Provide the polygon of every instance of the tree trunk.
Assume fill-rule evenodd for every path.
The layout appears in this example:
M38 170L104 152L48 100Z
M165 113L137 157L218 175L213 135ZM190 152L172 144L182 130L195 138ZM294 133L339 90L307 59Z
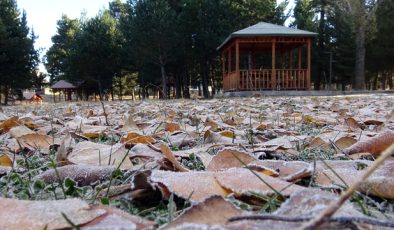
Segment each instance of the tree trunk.
M165 63L161 54L159 58L160 60L160 66L162 78L162 89L163 87L162 91L163 99L167 99L168 92L167 91L167 83L165 67Z
M184 79L183 80L183 98L188 99L190 99L190 90L189 85L190 87L190 81L191 77L190 76L190 72L186 72L185 75Z
M325 54L324 52L325 48L324 46L325 30L325 13L326 1L324 0L325 1L321 1L320 10L319 33L318 42L319 51L318 70L318 74L315 79L314 89L316 90L320 90L321 86L321 78L324 74L324 69L323 58Z
M365 44L365 40L366 32L365 23L361 18L357 29L355 42L356 47L355 54L355 76L353 84L353 88L357 90L364 90L365 88L365 55L366 51Z
M182 91L181 93L182 89L181 91L182 87L182 77L181 75L177 75L175 81L175 98L180 99L182 96Z
M8 103L8 99L9 91L8 86L4 86L4 105L7 105Z
M207 60L201 65L202 67L201 73L202 83L202 89L204 97L204 98L208 98L210 97L208 89L209 70L209 61Z

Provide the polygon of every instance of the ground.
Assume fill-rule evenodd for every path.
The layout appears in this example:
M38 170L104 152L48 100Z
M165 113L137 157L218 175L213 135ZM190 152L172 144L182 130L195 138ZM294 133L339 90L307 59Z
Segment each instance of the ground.
M288 229L298 227L323 210L345 190L360 179L367 169L394 141L394 95L374 94L330 97L257 97L204 100L157 100L112 102L46 103L3 107L0 112L0 201L0 229L60 229L65 228L124 229L164 227L182 229L215 227L229 229L269 227L275 229ZM361 185L353 195L326 225L331 228L394 226L394 160L390 157L367 179L362 181Z

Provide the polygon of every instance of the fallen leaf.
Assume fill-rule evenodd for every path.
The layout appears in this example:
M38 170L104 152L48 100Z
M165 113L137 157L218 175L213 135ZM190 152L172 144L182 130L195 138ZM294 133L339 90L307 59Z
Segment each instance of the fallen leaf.
M132 116L132 114L128 114L124 124L121 130L123 131L121 132L131 132L129 131L139 130L139 129Z
M110 177L112 173L116 168L112 166L97 166L89 165L91 166L83 165L66 165L68 166L58 167L55 169L50 169L36 176L36 179L42 180L49 184L61 181L63 181L67 178L72 179L77 182L79 186L91 185L93 182L106 180Z
M182 172L188 172L189 170L182 166L175 158L174 154L172 152L169 148L169 147L163 144L160 147L160 149L162 153L177 169Z
M92 221L80 227L83 230L91 230L118 229L124 230L147 229L154 229L156 226L155 222L146 220L140 217L132 215L121 210L107 206L98 205L100 206L95 206L90 210L105 210L106 212L105 214L100 216Z
M62 213L76 225L80 225L85 224L106 213L104 209L91 210L88 204L84 201L76 199L41 201L26 201L4 198L0 198L0 229L29 229L33 230L46 229L59 229L68 228L71 226L62 215Z
M351 146L357 142L358 141L354 138L350 137L343 137L339 138L339 139L335 141L335 146L339 148L341 150L342 150Z
M196 204L191 207L187 209L178 217L173 221L163 227L163 229L171 229L184 224L201 224L209 226L216 226L220 225L224 226L229 218L241 215L243 212L239 209L229 202L225 201L222 197L218 196L214 196L209 198L208 198L200 203Z
M344 120L344 124L346 125L353 130L357 130L361 129L361 127L359 123L353 118L351 117L346 118Z
M239 150L231 149L226 149L219 151L216 156L213 157L207 168L208 171L214 171L226 169L234 167L242 167L245 165L243 164L248 164L256 159L247 153L238 151ZM243 163L240 162L242 161Z
M155 141L152 137L144 136L140 134L135 132L130 132L132 133L127 134L127 136L122 138L120 142L123 143L130 145L140 144L154 144L155 142Z
M16 126L19 126L20 124L18 118L19 117L12 117L4 121L0 124L0 133L5 133L7 132L12 128Z
M116 167L120 164L120 169L129 169L133 166L128 156L128 150L124 146L124 145L119 143L112 146L105 145L87 141L84 141L77 144L73 150L69 155L67 159L71 162L75 164L88 165L98 165L96 166L105 165L112 165ZM122 162L123 158L125 160Z
M53 141L52 137L45 135L34 133L30 133L32 134L27 134L22 136L17 139L22 147L28 148L34 150L49 150L49 147Z
M201 172L197 171L187 172L174 172L168 171L154 170L150 177L150 181L153 186L159 188L162 193L164 197L168 199L171 193L173 193L178 196L184 199L189 199L194 202L201 202L207 198L216 195L225 196L229 193L225 189L220 186L215 179L213 172Z
M227 130L219 132L219 134L225 137L231 138L235 138L236 136L234 132L232 131Z
M277 173L277 176L282 179L289 182L304 178L312 175L313 169L313 168L309 163L301 161L291 161L271 160L258 160L250 163L247 165L253 168L260 166L271 169L272 170ZM270 174L264 173L268 175Z
M392 131L386 131L374 137L368 139L364 141L360 141L347 148L343 150L344 153L349 155L357 153L361 153L366 152L370 153L375 156L377 156L381 154L384 150L394 143L394 132Z
M223 136L218 133L213 132L213 131L208 130L204 133L204 137L205 143L228 143L226 144L232 143L234 142L234 138L230 138Z
M9 132L11 136L11 137L16 138L18 138L27 134L31 134L34 133L32 130L23 125L19 125L21 126L17 126L10 129Z
M308 188L297 191L290 195L289 199L281 205L279 209L272 213L273 216L300 217L314 217L327 208L331 204L333 200L338 199L338 196L332 193L319 190L320 189L312 189ZM252 220L241 221L231 222L226 225L226 229L261 229L262 225L266 229L299 229L305 222L292 222L269 220L260 220L256 221ZM348 201L334 214L334 217L365 217L361 212L357 211L353 204ZM321 226L321 229L349 229L341 223L337 223L326 223ZM365 225L354 224L361 229L364 229Z
M1 154L0 157L0 166L12 166L13 162L12 161L9 157L9 156L5 154Z
M179 131L181 129L179 125L180 124L175 123L171 122L173 123L168 122L166 123L165 124L165 131L169 132L173 133L171 132Z
M293 185L285 181L266 175L262 173L256 172L257 176L247 169L239 168L232 168L225 171L220 171L215 173L215 177L220 185L227 190L232 192L239 196L244 195L248 195L252 192L254 192L265 195L272 195L276 192L273 190L258 177L260 177L273 188L284 196L288 196L294 192L302 189L302 187L297 185Z

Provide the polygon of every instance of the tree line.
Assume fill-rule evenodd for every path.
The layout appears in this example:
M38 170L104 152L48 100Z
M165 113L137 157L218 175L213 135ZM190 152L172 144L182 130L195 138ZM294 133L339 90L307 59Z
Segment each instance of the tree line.
M354 89L393 89L394 23L394 2L389 0L296 0L292 16L286 10L289 1L283 1L280 5L274 0L131 0L126 1L114 0L109 3L108 8L100 11L95 17L89 18L82 14L81 18L70 18L65 14L57 21L57 32L52 38L53 44L44 55L44 63L51 83L64 79L78 85L83 85L88 94L120 96L133 93L135 88L142 98L159 92L161 98L190 98L190 87L195 88L205 97L209 98L219 91L222 83L219 52L215 50L230 33L262 21L283 25L290 15L295 19L290 26L319 33L313 43L312 56L312 76L315 89L326 89L330 88L345 89L350 86ZM14 0L0 0L0 85L3 93L9 92L12 88L25 87L37 81L38 51L32 47L37 36L26 25L26 13L20 13ZM24 42L16 42L15 37Z

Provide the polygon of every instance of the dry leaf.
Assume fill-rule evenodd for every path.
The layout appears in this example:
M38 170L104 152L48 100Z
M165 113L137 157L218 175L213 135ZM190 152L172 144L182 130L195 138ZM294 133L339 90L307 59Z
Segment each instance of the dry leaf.
M88 204L84 201L76 199L45 201L23 201L12 199L0 198L0 229L6 230L17 229L35 230L48 229L58 229L69 228L70 225L61 214L64 213L76 226L85 224L106 213L104 209L91 210Z
M155 142L155 140L151 137L140 135L141 134L134 132L130 132L132 133L127 134L127 136L123 138L122 137L120 143L125 143L129 145L141 144L154 144Z
M197 201L202 201L209 197L216 195L225 196L229 193L219 185L215 179L213 172L199 172L195 171L189 172L177 172L154 170L151 176L150 181L154 187L159 187L164 197L168 199L171 193L173 193L178 196L184 199L189 199L194 202Z
M38 128L38 125L35 124L32 118L28 117L24 117L24 118L19 119L18 123L22 124L30 129L34 129Z
M234 138L230 138L223 136L218 133L213 132L209 130L207 130L204 134L205 143L222 143L229 144L234 142Z
M219 132L219 134L225 137L231 138L235 138L236 136L234 132L232 131L227 130Z
M93 182L106 180L110 177L112 173L116 168L112 166L96 166L90 165L92 166L82 165L66 165L68 166L59 167L55 169L50 169L42 173L35 178L39 179L49 184L61 181L63 181L67 178L72 179L77 182L79 186L91 185Z
M165 122L165 131L172 132L170 133L181 130L180 126L178 125L180 124L167 122L166 124Z
M260 177L272 187L283 195L288 196L294 192L302 189L302 187L297 185L293 185L285 181L260 173L256 172L259 177L258 177L249 170L241 168L232 168L225 171L216 172L215 177L220 185L227 190L232 192L239 196L243 195L247 195L251 192L254 192L266 195L271 195L276 193L262 181L258 178Z
M9 132L11 136L11 137L16 138L18 138L27 134L31 134L34 133L34 132L25 126L23 125L19 125L21 126L18 126L11 128Z
M124 132L129 132L134 130L138 130L139 129L133 118L131 114L128 114L125 123L122 128L121 130Z
M338 198L337 195L317 189L309 189L309 188L294 192L286 202L282 204L280 208L273 213L272 215L292 217L313 217L319 214L323 210L324 210L330 205L332 201ZM276 229L280 230L295 229L299 229L304 222L290 222L270 220L262 220L258 221L248 220L246 221L240 221L232 222L226 225L226 229L261 229L262 225L266 229ZM346 202L334 215L334 217L365 217L362 213L356 210L352 203ZM320 229L348 229L347 226L341 223L326 223ZM369 225L369 228L364 225L355 224L357 229L371 229Z
M344 124L350 128L354 130L358 130L362 128L361 127L359 123L353 118L351 117L346 118L344 120Z
M289 161L269 160L258 160L250 163L247 165L253 168L261 167L262 166L270 169L277 173L277 176L282 179L289 182L304 178L312 175L313 169L313 168L309 163L301 161ZM268 175L270 174L264 173Z
M247 153L238 151L239 150L231 149L226 149L219 151L216 156L213 157L207 168L208 171L214 171L226 169L234 167L242 167L245 165L243 164L248 164L256 159Z
M177 169L182 172L188 172L189 170L182 166L175 158L174 154L172 152L169 148L169 147L163 144L160 147L160 149L162 153Z
M375 156L380 155L381 151L382 152L392 144L394 143L394 132L392 131L387 131L385 132L380 134L374 137L367 139L368 140L358 142L351 146L343 150L344 153L349 155L351 154L368 152Z
M200 203L196 204L191 207L187 209L178 217L173 221L162 228L165 229L170 229L179 226L183 224L201 224L211 226L216 225L220 225L224 226L229 218L241 215L242 211L234 206L234 205L226 201L220 196L214 196L207 199Z
M19 117L11 117L10 119L3 121L0 125L0 133L5 133L7 132L12 128L16 126L19 126L20 124L18 118Z
M0 157L0 166L12 166L13 162L12 161L9 157L9 156L5 154L1 154Z
M342 150L351 146L357 142L358 141L354 138L350 137L343 137L339 138L339 139L335 141L335 146L339 148L341 150Z
M34 133L30 134L27 134L22 136L17 139L22 147L23 147L35 150L49 150L49 147L53 141L52 137L45 135Z
M98 165L96 166L105 165L112 165L116 167L120 164L120 169L129 169L133 166L128 156L128 150L124 146L124 145L119 143L112 146L105 145L91 142L87 141L82 142L78 143L68 157L69 161L75 164L88 165ZM123 158L124 160L122 164Z
M156 227L156 225L153 221L149 221L141 218L137 216L131 215L121 210L106 206L100 206L95 206L90 210L105 210L106 212L105 214L82 226L81 227L82 230L95 230L114 229L125 230L146 229L152 229Z

